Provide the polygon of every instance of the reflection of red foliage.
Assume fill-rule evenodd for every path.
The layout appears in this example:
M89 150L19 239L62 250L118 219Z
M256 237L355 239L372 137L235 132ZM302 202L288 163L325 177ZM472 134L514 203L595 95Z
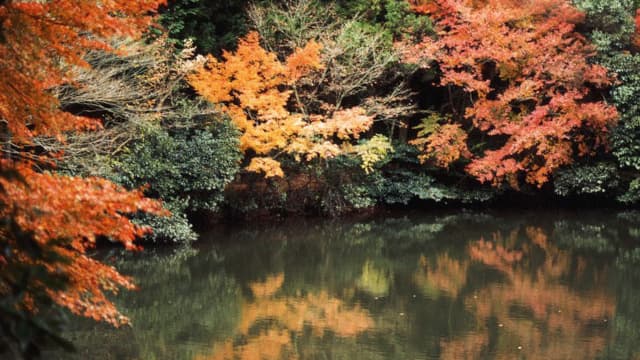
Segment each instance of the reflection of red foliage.
M466 285L468 266L468 262L461 262L451 257L446 252L437 256L435 264L430 264L424 256L420 257L418 270L413 274L413 280L419 287L426 288L432 287L445 294L451 297L456 298L462 288Z
M465 298L465 304L469 311L476 314L478 324L487 324L490 319L497 319L500 333L510 334L504 337L505 345L499 349L496 358L505 359L516 358L525 350L529 359L570 358L594 358L605 347L607 335L602 333L584 334L585 327L612 318L615 313L615 301L607 292L605 273L595 276L596 283L591 291L580 292L567 286L562 280L575 270L572 255L550 244L543 229L528 226L524 231L530 242L523 243L517 242L520 232L516 230L503 238L500 233L495 234L493 241L479 240L469 245L470 258L498 270L506 276L506 281L492 284ZM442 341L443 359L478 358L488 345L489 338L481 331ZM544 261L533 275L524 268L526 260L534 251L544 251ZM526 311L515 315L509 311L515 306ZM521 250L511 249L512 244L521 243ZM578 258L578 271L585 265ZM524 349L517 349L521 344Z
M507 249L501 245L494 245L493 242L481 240L469 246L469 254L472 259L479 261L487 265L503 271L508 271L513 264L521 260L523 256L522 251Z

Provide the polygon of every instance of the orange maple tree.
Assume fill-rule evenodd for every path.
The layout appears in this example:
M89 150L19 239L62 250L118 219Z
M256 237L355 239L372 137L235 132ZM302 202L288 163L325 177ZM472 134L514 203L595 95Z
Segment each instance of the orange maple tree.
M404 60L426 67L437 66L441 73L439 86L462 89L469 104L451 123L440 127L426 138L417 140L417 144L427 151L424 159L433 158L438 165L448 166L452 162L461 158L469 158L467 172L482 182L490 182L496 186L506 182L517 188L523 179L528 183L541 187L547 181L554 170L573 161L574 155L586 156L593 153L599 148L606 147L607 129L617 121L616 109L593 96L595 90L605 88L612 83L604 68L589 61L595 51L574 29L583 19L583 15L567 0L528 0L524 1L504 0L431 0L413 3L415 10L432 16L439 30L437 39L427 37L417 45L406 45ZM463 129L482 134L483 141L489 140L475 156L465 150Z
M28 163L11 163L5 160L1 165L17 169L23 180L19 181L0 177L0 186L3 191L0 195L0 200L3 206L0 210L0 218L10 218L21 231L27 233L36 246L52 253L65 261L48 262L33 256L4 229L0 230L3 242L8 243L13 252L8 256L0 255L0 265L15 261L43 267L50 273L64 274L68 285L62 290L51 290L45 283L32 284L32 288L46 293L58 304L80 315L118 325L128 322L105 296L103 290L116 292L120 286L131 290L134 286L130 279L119 274L115 269L87 256L87 250L94 246L97 237L102 236L121 242L127 249L137 249L134 240L149 230L134 224L123 214L145 211L160 214L163 210L158 202L143 197L142 191L129 192L106 180L98 178L82 179L34 171ZM27 304L33 295L27 294Z
M446 124L437 127L433 133L428 136L419 137L409 142L419 148L424 152L419 156L420 161L425 162L429 160L433 160L437 166L443 167L447 167L462 157L469 158L471 155L467 145L468 134L463 130L459 124Z
M298 160L333 157L346 150L349 139L357 138L372 125L373 117L367 115L362 108L339 109L330 114L311 114L299 99L296 84L303 76L323 67L320 57L321 45L311 40L305 47L297 49L282 63L277 56L261 47L259 33L251 32L245 38L241 39L235 52L223 52L223 62L210 55L205 65L190 76L189 81L199 94L211 102L219 105L223 112L227 113L242 133L240 141L242 151L255 153L246 170L263 173L268 177L284 175L277 157L285 152Z
M153 10L167 0L140 0L136 1L118 0L105 1L81 0L19 1L9 0L1 2L0 11L1 34L0 39L0 76L3 80L0 86L0 115L13 139L24 140L36 135L59 135L65 130L92 128L100 125L96 120L75 116L60 111L57 100L48 90L57 85L74 80L69 76L72 65L88 66L82 57L89 49L113 50L106 40L113 36L137 36L151 24Z
M66 308L77 314L119 325L128 322L105 296L105 291L116 292L119 287L133 288L132 280L121 275L113 268L89 257L86 251L94 246L97 238L104 237L121 243L129 249L135 248L134 239L149 230L131 223L125 215L142 211L162 214L166 213L158 202L144 198L141 191L130 192L103 179L93 178L85 179L54 174L41 169L51 168L50 155L34 146L32 140L37 136L64 138L65 132L100 127L100 121L64 113L50 90L56 86L73 81L70 70L75 66L88 66L82 56L89 50L119 51L108 44L109 38L115 36L137 37L150 25L154 11L165 0L113 1L76 0L22 1L6 0L0 3L0 137L3 152L0 161L0 284L0 297L17 299L8 312L38 313L42 298ZM46 281L60 278L65 286L56 286Z

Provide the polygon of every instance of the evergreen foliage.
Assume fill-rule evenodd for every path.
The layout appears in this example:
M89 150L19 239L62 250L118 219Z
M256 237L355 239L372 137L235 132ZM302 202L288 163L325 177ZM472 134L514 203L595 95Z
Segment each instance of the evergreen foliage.
M146 194L151 197L161 199L172 213L171 217L159 217L144 215L138 221L142 224L149 225L155 231L147 236L154 240L168 240L176 242L195 240L196 236L187 218L187 214L199 211L216 212L220 211L224 198L224 187L233 180L239 169L240 158L238 132L229 121L214 122L210 129L202 129L170 131L160 128L154 129L142 139L125 150L115 161L110 179L129 188L136 188L147 185Z
M170 0L167 5L162 9L159 21L164 27L167 33L174 43L181 44L184 39L192 39L199 53L207 53L220 54L223 49L230 49L234 48L238 38L244 35L247 31L247 20L245 14L245 9L249 2L245 0ZM157 29L155 33L162 34Z
M577 0L576 5L585 12L587 31L598 51L597 60L616 76L617 80L611 91L611 99L619 111L620 117L618 125L611 130L611 144L612 152L615 156L615 164L607 165L610 170L612 165L620 168L615 176L620 179L619 185L622 189L620 200L626 203L633 203L640 199L637 194L638 182L640 175L640 104L638 100L640 96L640 57L634 44L637 31L634 16L638 7L637 1L631 0ZM618 183L614 182L609 188L614 190ZM577 177L577 183L582 182L582 177ZM600 173L601 178L606 175Z

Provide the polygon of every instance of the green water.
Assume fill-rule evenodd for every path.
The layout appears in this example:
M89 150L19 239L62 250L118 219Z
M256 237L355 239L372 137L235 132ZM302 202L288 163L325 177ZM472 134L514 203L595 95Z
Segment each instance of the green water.
M140 291L118 295L118 307L133 320L133 328L114 329L87 321L78 321L66 335L79 347L77 355L46 354L45 358L100 359L523 359L640 359L640 249L640 213L591 212L577 213L543 211L520 213L389 214L366 220L302 220L214 229L192 248L151 250L139 255L103 254L103 258L138 280Z

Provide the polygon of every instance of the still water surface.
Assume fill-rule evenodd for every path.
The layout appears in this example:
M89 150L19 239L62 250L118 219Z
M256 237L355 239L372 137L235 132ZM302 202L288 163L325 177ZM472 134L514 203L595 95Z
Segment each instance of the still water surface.
M133 320L133 328L115 329L85 321L77 322L67 336L79 346L77 355L47 354L51 359L270 359L640 359L640 249L640 212L605 212L573 213L548 211L542 212L510 213L390 214L366 220L299 220L282 223L220 228L204 235L194 248L151 250L135 255L107 254L104 259L111 259L122 272L136 277L141 290L117 296L118 307Z

